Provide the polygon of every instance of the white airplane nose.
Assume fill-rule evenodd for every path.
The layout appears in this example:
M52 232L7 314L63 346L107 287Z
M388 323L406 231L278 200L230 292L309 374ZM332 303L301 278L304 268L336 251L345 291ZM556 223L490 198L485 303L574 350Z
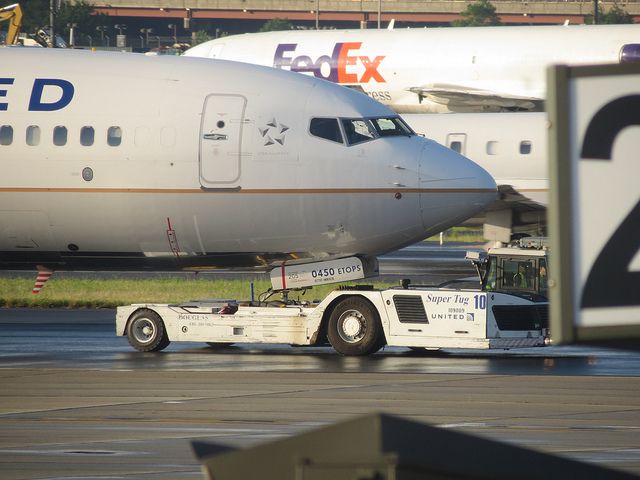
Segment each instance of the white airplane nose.
M437 233L458 224L480 212L495 201L497 197L497 191L496 184L492 176L484 169L467 158L448 148L433 141L428 141L424 147L420 158L419 177L422 217L424 226L431 233Z

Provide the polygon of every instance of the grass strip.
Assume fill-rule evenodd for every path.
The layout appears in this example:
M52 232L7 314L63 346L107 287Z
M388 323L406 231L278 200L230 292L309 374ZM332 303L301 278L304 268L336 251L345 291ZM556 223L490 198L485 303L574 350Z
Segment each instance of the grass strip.
M469 227L454 227L443 232L443 242L447 242L482 243L486 241L483 236L483 231L482 227L473 226ZM441 235L437 234L427 239L429 241L439 241Z
M0 278L0 307L55 308L110 308L135 303L176 303L200 299L225 299L246 300L250 298L249 284L248 280L186 279L173 278L151 279L73 279L57 278L53 276L38 295L30 293L35 280L24 278ZM304 294L300 292L290 292L290 298L309 301L323 298L339 285L334 284L315 287ZM270 284L268 280L254 282L256 297L269 288ZM389 283L374 283L377 288L387 288ZM360 283L368 283L364 280Z

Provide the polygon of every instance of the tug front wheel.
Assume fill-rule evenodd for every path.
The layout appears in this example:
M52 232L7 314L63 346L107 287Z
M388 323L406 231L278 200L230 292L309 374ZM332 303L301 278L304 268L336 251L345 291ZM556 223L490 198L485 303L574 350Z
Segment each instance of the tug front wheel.
M144 352L153 352L162 350L168 346L170 342L163 322L160 316L154 311L147 309L140 309L133 314L129 321L127 329L127 337L130 344L139 351Z
M370 302L360 297L348 297L338 303L333 310L329 319L327 336L334 349L342 355L356 355L361 356L374 353L380 349L384 343L384 334L378 313Z

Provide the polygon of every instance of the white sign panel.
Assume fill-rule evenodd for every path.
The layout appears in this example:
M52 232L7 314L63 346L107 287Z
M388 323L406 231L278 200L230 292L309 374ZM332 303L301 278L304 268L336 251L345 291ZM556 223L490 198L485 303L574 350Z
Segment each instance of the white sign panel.
M625 338L640 331L640 65L616 65L597 67L557 67L550 73L551 87L555 87L549 107L551 126L551 200L549 216L552 245L552 323L552 337L563 341Z
M361 279L365 278L365 268L361 260L355 256L349 258L297 265L289 265L283 264L281 267L273 269L270 273L271 282L274 290L281 290L310 287L330 283L334 283Z

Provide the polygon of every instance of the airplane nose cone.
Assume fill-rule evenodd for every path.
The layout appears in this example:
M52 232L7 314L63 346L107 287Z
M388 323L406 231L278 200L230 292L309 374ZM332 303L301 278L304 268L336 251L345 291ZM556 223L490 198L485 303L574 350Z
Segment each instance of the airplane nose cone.
M484 169L467 158L450 149L432 141L428 141L422 150L419 169L420 193L420 198L423 224L429 235L437 233L459 224L483 210L497 199L497 188L493 177Z

